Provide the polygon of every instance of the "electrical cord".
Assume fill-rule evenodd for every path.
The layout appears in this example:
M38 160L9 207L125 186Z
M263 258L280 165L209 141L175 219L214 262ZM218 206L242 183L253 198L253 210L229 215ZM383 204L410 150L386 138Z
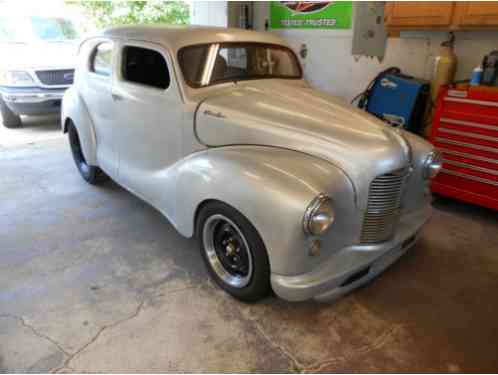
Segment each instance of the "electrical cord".
M364 109L362 108L366 108L371 91L371 90L375 84L383 75L388 74L400 74L401 70L397 67L389 67L376 75L374 79L368 84L365 90L357 95L352 99L350 103L352 104L358 100L358 107Z

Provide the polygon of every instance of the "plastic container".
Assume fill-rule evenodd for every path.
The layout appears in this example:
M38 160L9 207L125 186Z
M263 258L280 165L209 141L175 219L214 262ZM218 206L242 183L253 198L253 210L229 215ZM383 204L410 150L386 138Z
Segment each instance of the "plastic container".
M483 69L479 66L474 69L473 69L471 77L470 84L472 86L476 86L480 85L482 77Z

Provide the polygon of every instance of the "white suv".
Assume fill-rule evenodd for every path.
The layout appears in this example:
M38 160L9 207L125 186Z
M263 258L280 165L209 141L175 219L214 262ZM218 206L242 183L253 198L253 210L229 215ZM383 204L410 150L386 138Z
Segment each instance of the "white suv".
M73 83L75 62L79 41L79 36L72 22L66 18L36 16L0 15L0 49L2 57L0 61L0 109L4 126L11 128L21 127L21 120L20 115L38 115L59 112L62 97L66 89Z

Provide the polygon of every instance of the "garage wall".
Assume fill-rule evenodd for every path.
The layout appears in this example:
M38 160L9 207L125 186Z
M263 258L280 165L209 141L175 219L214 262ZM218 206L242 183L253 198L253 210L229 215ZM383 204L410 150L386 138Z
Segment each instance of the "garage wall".
M287 39L297 53L304 42L307 46L308 54L306 59L302 61L305 68L305 76L311 83L324 90L350 99L363 90L366 84L380 71L391 66L398 66L407 74L426 79L430 79L432 74L434 57L438 52L440 43L447 38L447 33L439 32L403 32L400 38L389 38L387 43L386 56L381 64L378 60L364 57L357 60L351 55L352 39L352 30L290 30L276 30L270 31L278 34ZM459 60L457 79L463 79L469 77L472 69L480 63L484 55L494 49L498 49L498 32L457 32L455 50ZM265 20L269 19L269 2L254 2L253 7L255 29L264 31Z
M494 31L482 31L480 32L462 32L456 33L456 39L455 52L458 57L458 62L457 79L469 79L472 70L481 63L484 56L493 50L498 50L498 32Z
M228 6L226 1L216 1L212 2L206 1L191 1L190 12L191 24L196 25L205 25L225 27L228 25L228 15L227 8Z

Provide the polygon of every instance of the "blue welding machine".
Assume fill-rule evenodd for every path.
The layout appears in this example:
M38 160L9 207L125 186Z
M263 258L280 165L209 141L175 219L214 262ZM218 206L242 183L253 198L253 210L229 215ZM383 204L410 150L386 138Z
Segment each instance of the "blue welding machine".
M390 124L418 134L422 133L426 106L430 90L429 82L401 74L400 70L395 68L390 68L377 76L362 95L359 106Z

